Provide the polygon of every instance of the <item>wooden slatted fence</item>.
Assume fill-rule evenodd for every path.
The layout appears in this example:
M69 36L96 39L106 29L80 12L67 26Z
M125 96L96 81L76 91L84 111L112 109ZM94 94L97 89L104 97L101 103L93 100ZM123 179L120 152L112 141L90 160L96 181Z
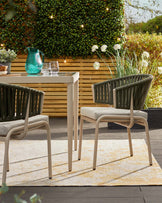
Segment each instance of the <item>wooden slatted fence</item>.
M58 60L59 62L60 71L63 72L78 72L80 73L79 84L79 108L85 106L98 106L93 102L92 93L92 87L91 89L92 84L106 80L111 78L111 75L108 68L106 66L103 61L99 60L96 56L92 58L84 59L76 58L78 59L72 59L70 58L66 59L66 63L65 64L64 59L45 59L45 63L54 60ZM26 86L41 90L45 92L45 98L44 103L43 114L45 114L51 116L56 116L58 117L67 115L67 85L65 84L43 84L39 83L41 84L24 84L22 85ZM25 72L25 69L26 55L19 55L17 59L11 64L11 71L16 73L17 72ZM93 67L93 63L96 61L100 62L100 69L96 71ZM106 62L111 68L114 72L114 63L110 60L106 60ZM105 105L99 105L102 106L107 106Z

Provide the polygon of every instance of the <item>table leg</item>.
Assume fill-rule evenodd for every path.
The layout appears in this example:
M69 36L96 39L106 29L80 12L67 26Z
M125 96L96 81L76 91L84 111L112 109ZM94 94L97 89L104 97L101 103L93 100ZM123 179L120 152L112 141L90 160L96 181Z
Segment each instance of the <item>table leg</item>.
M74 150L77 150L78 132L78 108L79 92L79 84L78 80L77 80L74 85Z
M73 99L74 85L73 83L69 83L67 86L67 127L68 143L68 167L69 171L72 171L72 149L73 133L73 128L74 124L73 119L73 103L74 105Z

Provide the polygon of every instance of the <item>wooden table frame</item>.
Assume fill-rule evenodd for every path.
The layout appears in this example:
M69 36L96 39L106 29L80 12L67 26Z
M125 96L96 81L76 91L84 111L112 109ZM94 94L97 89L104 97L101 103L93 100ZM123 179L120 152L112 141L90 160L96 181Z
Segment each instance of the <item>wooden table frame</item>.
M0 76L0 82L3 83L21 84L38 83L52 83L67 84L67 126L68 146L68 167L69 171L72 171L72 156L73 136L73 128L74 130L74 149L77 150L78 130L78 110L79 90L79 72L67 72L65 73L61 72L56 76L44 76L40 74L41 75L28 75L25 73L18 73Z

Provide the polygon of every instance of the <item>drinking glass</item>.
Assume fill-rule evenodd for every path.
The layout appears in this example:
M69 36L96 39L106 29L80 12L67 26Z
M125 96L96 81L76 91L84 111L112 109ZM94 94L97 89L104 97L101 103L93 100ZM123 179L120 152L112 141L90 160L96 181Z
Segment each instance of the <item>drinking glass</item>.
M55 76L58 75L59 69L59 65L58 61L53 61L49 62L51 63L51 75Z
M49 75L50 73L51 64L46 62L42 64L44 65L43 66L41 70L41 73L45 76Z

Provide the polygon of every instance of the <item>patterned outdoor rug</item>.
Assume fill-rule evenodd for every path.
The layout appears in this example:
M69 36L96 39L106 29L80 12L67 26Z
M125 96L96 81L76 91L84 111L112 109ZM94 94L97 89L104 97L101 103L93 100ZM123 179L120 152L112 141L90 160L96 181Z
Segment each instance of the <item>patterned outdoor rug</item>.
M48 178L46 149L47 143L43 140L39 141L33 140L11 141L10 146L10 172L7 173L7 185L10 186L105 186L128 185L162 185L162 170L154 158L153 159L153 166L149 167L148 160L147 147L143 139L134 139L133 142L134 157L129 156L128 140L99 140L97 166L97 170L92 170L93 154L93 140L84 140L83 143L82 158L79 162L77 159L78 151L73 152L73 171L68 173L67 158L67 141L65 140L58 141L52 139L52 145L53 177L51 181ZM3 157L2 153L4 148L4 144L0 142L0 148L1 152L0 161L0 176L2 176L2 165Z

